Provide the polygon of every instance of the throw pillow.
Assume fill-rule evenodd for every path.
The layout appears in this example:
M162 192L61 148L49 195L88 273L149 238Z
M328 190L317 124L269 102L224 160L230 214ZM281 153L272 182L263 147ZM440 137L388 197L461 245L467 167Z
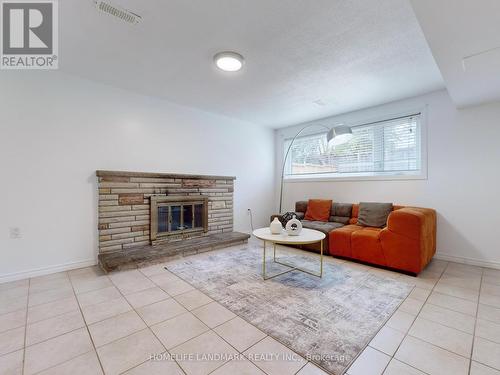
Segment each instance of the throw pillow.
M327 222L329 218L332 204L332 200L310 199L308 202L307 210L305 216L306 220Z
M305 213L307 209L307 201L297 201L295 205L295 212L298 212Z
M387 220L389 215L392 211L393 207L393 203L384 203L364 202L359 203L359 209L358 220L357 224L363 226L382 228L387 225Z
M335 222L340 223L345 225L349 224L350 218L351 220L352 210L352 204L342 203L336 203L336 202L332 204L331 215L329 219L330 222Z
M333 205L335 213L331 216L338 216L351 218L352 214L352 209L353 205L352 204L344 203L334 203Z

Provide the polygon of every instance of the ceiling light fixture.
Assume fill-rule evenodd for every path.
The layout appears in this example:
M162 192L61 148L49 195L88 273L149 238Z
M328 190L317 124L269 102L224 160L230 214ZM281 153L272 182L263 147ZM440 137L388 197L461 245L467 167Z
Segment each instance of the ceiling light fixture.
M214 61L217 67L222 70L228 72L235 72L241 70L242 66L243 66L244 60L243 56L235 52L226 51L218 53L214 56Z

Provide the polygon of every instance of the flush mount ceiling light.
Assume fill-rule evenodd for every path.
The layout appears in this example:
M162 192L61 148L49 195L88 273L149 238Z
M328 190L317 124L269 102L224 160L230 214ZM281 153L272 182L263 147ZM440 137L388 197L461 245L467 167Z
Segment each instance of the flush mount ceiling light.
M222 70L228 72L235 72L241 70L242 66L243 66L244 60L243 56L235 52L225 51L227 52L223 52L217 53L214 57L214 61L217 67Z

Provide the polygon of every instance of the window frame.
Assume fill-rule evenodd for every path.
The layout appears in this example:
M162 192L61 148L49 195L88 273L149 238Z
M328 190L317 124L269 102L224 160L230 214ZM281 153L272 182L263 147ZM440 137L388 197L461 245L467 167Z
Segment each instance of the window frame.
M420 112L420 152L421 168L417 171L393 172L389 171L381 172L370 172L354 173L347 175L341 175L332 173L316 174L290 175L284 174L284 182L313 182L336 181L375 181L408 180L427 180L428 176L427 155L427 106L394 113L387 113L371 117L363 117L356 121L346 121L341 122L327 119L310 122L311 125L318 124L318 130L312 128L311 131L305 132L300 136L303 137L326 134L325 130L320 128L320 126L337 126L341 124L353 127L366 125L377 122L389 121L394 118L410 116ZM280 171L283 163L287 145L287 141L293 139L293 134L282 134L280 153ZM291 161L290 154L287 162Z

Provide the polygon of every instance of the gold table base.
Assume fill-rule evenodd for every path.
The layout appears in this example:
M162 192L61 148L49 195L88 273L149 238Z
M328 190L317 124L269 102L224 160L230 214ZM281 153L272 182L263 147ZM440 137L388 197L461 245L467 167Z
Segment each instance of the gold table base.
M323 272L323 240L320 240L320 270L319 274L303 268L277 260L276 259L276 244L277 243L273 242L273 262L285 266L290 267L290 269L270 276L266 276L266 240L263 240L263 263L262 269L263 279L266 280L271 279L284 274L290 272L297 270L318 277L322 278Z

